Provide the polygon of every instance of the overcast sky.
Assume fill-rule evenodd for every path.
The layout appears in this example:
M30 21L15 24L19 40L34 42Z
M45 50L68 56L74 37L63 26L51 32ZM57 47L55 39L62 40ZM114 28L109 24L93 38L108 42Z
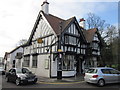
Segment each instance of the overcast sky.
M17 43L22 39L28 39L29 37L35 22L38 14L41 8L41 5L44 0L0 0L0 57L3 57L5 53L5 52L9 52L15 48ZM118 16L118 5L117 1L119 0L97 0L97 3L96 0L48 0L49 4L49 12L54 15L60 17L64 19L67 19L73 16L76 16L77 20L78 19L83 17L86 18L86 14L90 12L94 13L99 16L108 23L115 25L117 25Z

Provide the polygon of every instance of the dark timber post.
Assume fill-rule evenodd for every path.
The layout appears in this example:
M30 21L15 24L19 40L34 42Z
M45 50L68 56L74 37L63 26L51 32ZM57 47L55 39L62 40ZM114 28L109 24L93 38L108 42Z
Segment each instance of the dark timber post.
M61 46L62 34L62 22L60 22L60 33L59 38L58 42L59 40L58 45L58 54L59 54L58 59L58 63L57 66L58 64L57 75L57 79L60 80L62 79L62 55L61 51L62 53Z

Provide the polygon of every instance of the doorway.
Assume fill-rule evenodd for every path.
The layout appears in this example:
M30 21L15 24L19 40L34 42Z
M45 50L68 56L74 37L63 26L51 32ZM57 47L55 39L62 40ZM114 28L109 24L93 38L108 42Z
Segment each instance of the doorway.
M12 67L15 68L15 62L16 64L15 60L13 60L13 64Z
M79 58L77 61L76 65L76 69L77 75L81 74L82 72L82 59Z

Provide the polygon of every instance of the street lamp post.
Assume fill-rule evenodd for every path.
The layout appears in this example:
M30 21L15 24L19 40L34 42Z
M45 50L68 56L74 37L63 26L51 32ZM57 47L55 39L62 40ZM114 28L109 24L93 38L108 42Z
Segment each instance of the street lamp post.
M61 51L62 53L61 46L62 34L62 22L60 22L60 32L61 30L59 37L58 48L58 52L59 56L58 59L58 63L57 66L58 64L57 75L57 79L60 80L62 79L62 55Z

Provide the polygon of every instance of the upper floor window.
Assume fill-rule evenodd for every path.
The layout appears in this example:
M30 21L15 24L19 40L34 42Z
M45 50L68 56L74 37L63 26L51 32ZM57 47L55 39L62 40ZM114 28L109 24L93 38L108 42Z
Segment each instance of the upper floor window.
M76 37L70 36L65 36L65 44L67 44L76 45L77 41Z
M69 44L69 36L65 36L65 44Z
M99 48L99 44L97 43L92 43L92 48L97 49Z
M75 25L73 24L71 24L71 25L66 32L74 35L78 35L78 30L77 30Z

